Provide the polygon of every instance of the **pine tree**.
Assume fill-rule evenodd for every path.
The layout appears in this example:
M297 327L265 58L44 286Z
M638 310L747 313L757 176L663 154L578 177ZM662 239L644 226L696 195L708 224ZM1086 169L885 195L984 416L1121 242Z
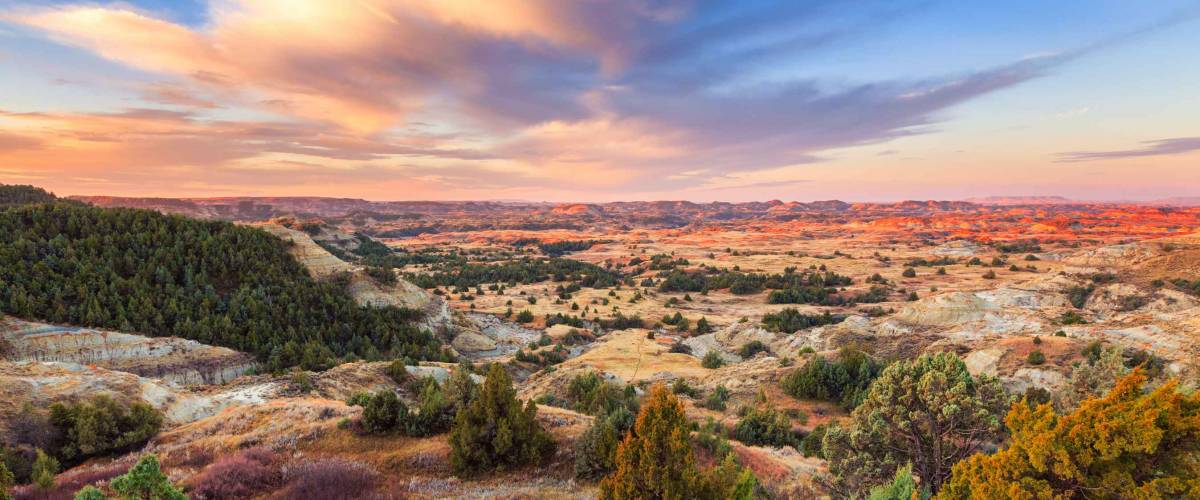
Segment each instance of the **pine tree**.
M677 499L692 498L692 492L698 488L700 479L689 439L690 431L682 403L663 385L656 385L642 407L633 430L618 447L615 472L601 482L600 498L614 500L644 498Z
M187 496L170 483L169 479L162 471L155 454L148 454L141 459L126 474L113 479L111 483L111 488L123 498L132 498L148 500L187 500Z
M717 500L731 499L746 500L752 498L757 489L757 480L750 471L737 465L732 455L728 455L720 466L703 471L697 469L690 441L690 428L681 401L662 384L652 387L650 395L642 406L633 429L616 449L615 471L600 483L600 498L614 500L637 499L684 499Z
M458 412L449 439L451 447L450 459L454 470L460 473L474 473L509 469L539 462L552 454L555 448L555 442L536 420L536 404L531 400L523 408L515 393L510 376L499 364L493 364L479 393L463 411Z

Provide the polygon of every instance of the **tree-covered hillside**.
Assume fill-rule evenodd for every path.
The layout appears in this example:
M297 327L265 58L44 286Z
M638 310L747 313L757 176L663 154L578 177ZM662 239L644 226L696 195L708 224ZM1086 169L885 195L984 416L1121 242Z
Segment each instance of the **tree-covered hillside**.
M115 329L159 336L176 336L253 353L271 369L300 365L310 370L328 367L338 358L358 357L370 359L405 356L420 359L446 358L436 339L412 326L418 312L396 308L366 308L358 306L345 291L345 283L315 281L289 253L286 243L258 229L131 209L106 209L62 203L17 206L0 211L0 311L24 318Z
M28 185L6 185L0 184L0 208L28 204L53 202L57 199L53 194L48 192L43 189Z

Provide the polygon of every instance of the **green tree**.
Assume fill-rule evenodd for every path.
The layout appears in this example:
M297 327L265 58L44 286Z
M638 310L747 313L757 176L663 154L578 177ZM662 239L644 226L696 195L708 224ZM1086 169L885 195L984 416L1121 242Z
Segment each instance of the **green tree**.
M1083 354L1088 358L1073 369L1065 387L1055 393L1054 400L1056 408L1060 411L1069 411L1075 409L1084 400L1105 395L1115 386L1117 381L1126 375L1129 371L1125 366L1123 357L1119 348L1110 346L1106 347L1099 343L1088 345Z
M128 404L121 403L107 395L98 395L87 401L70 404L56 403L50 406L50 422L62 432L66 439L62 447L57 454L67 460L82 458L106 453L123 451L144 443L158 433L163 421L162 415L147 403L139 401Z
M915 473L934 493L949 476L953 465L978 450L980 445L995 438L1001 430L1001 418L1010 401L1000 384L993 378L971 376L963 362L953 353L940 353L891 364L871 386L864 401L852 412L848 426L830 428L823 439L823 453L828 461L835 488L853 494L862 494L873 486L886 483L904 463L911 463Z
M403 429L408 417L408 410L393 391L385 389L378 392L370 398L363 410L362 422L365 429L369 432L376 434L385 434L399 429Z
M534 320L534 316L532 312L527 309L521 311L516 317L516 321L520 323L529 323Z
M575 469L576 476L585 479L598 479L612 472L615 467L617 450L624 436L632 426L635 417L627 408L622 406L604 415L595 418L592 424L577 441L575 452L576 456Z
M0 209L0 269L4 270L4 283L0 283L0 311L25 318L185 338L253 353L269 372L301 364L305 369L324 369L343 356L373 360L386 358L448 359L448 353L432 334L417 327L420 311L393 307L362 307L347 293L348 277L317 280L289 253L289 244L261 229L221 222L197 220L145 210L89 207L77 203L57 202Z
M473 399L477 396L479 388L474 380L471 366L465 360L455 367L443 388L443 396L446 402L450 407L448 411L453 415L466 408Z
M170 482L168 477L162 472L156 455L150 454L141 458L127 473L111 480L111 488L123 499L159 500L188 500L186 496Z
M702 367L710 369L715 369L719 368L725 364L725 362L721 355L715 350L709 350L702 359Z
M49 490L53 488L55 481L55 476L58 474L60 467L58 460L38 448L35 460L32 467L31 478L33 483L41 490Z
M871 384L881 373L883 366L865 353L851 347L843 347L835 361L829 361L820 356L814 356L801 367L786 375L781 383L784 392L793 397L800 399L816 399L839 403L843 408L852 409L861 402Z
M1177 381L1172 380L1149 392L1145 390L1146 377L1138 370L1119 381L1106 396L1084 400L1072 413L1059 414L1049 405L1014 404L1005 421L1012 436L1006 448L992 455L977 454L955 466L952 477L938 494L939 499L1008 498L1018 499L1064 498L1200 498L1200 401L1200 393L1185 394L1179 391Z
M14 486L15 482L14 475L10 472L6 464L3 460L0 460L0 500L11 500L12 498L8 491Z
M493 364L478 395L465 409L457 414L449 439L451 447L450 459L454 470L460 473L475 473L496 470L503 470L539 462L553 453L555 444L551 437L536 420L537 405L531 400L523 408L515 393L510 376L499 364Z

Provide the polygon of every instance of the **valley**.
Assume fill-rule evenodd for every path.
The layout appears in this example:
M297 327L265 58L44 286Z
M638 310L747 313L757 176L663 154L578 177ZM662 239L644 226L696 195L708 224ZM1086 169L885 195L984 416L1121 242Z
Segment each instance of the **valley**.
M318 335L286 333L274 351L239 351L237 338L212 334L213 346L177 335L195 335L181 323L128 320L129 330L59 321L10 293L0 325L0 431L9 437L5 459L27 475L37 441L20 430L47 423L42 413L56 403L76 404L106 393L126 404L144 404L163 416L161 431L141 444L72 461L48 491L63 498L87 484L104 484L149 452L158 457L167 476L197 498L220 498L212 475L229 461L262 455L267 468L288 464L361 472L353 498L503 497L590 498L598 494L597 476L580 474L582 444L609 413L588 407L578 388L596 384L644 401L655 386L669 387L695 432L696 454L702 464L716 465L729 456L753 475L762 495L792 499L843 495L826 432L849 423L884 366L946 352L980 380L994 378L1007 401L1039 397L1069 411L1077 399L1098 396L1078 373L1113 355L1121 373L1138 366L1159 385L1169 379L1194 388L1200 379L1200 208L1137 205L1067 204L990 205L961 202L734 204L641 203L589 205L486 203L385 203L320 199L185 200L92 198L78 200L100 206L159 210L235 227L272 240L304 271L292 282L349 300L323 314L332 325L347 313L361 326ZM502 367L518 400L536 402L536 420L554 443L554 452L536 464L479 475L459 474L445 431L367 432L376 394L395 394L412 415L431 415L428 383L448 392L462 369L481 385L490 367ZM800 373L835 368L865 377L836 382L838 395L815 389ZM258 498L302 484L281 476L246 494ZM15 488L16 498L38 498L47 491L26 485ZM771 438L746 430L755 419L766 419ZM309 339L294 355L279 350L300 338ZM194 292L166 285L181 302Z

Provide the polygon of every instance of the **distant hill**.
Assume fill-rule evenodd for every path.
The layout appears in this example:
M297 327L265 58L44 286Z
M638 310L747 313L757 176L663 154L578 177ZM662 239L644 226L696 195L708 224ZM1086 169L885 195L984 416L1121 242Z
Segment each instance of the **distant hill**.
M1182 206L1192 207L1195 206L1200 206L1200 196L1192 196L1188 197L1174 197L1157 200L1147 203L1153 205Z
M990 196L986 197L968 198L962 201L984 205L998 205L1002 206L1017 205L1077 204L1081 202L1060 196Z

